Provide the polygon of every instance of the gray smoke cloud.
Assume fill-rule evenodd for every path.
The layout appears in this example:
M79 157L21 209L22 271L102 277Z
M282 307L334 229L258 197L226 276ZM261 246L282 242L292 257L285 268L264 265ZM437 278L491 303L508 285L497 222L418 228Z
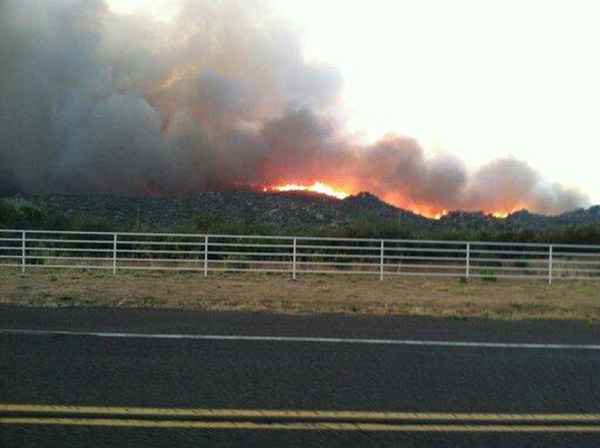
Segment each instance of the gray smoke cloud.
M586 195L546 181L533 169L518 159L495 160L470 173L460 159L448 154L429 157L414 139L390 135L371 145L361 145L345 132L339 118L338 100L343 80L335 68L305 61L298 37L289 26L273 18L262 3L243 0L201 0L185 2L175 23L157 22L142 16L113 14L102 0L1 0L0 9L0 192L107 192L130 195L182 195L200 191L291 183L329 182L356 191L368 190L395 204L432 213L443 209L504 210L525 207L538 212L556 213L588 204Z

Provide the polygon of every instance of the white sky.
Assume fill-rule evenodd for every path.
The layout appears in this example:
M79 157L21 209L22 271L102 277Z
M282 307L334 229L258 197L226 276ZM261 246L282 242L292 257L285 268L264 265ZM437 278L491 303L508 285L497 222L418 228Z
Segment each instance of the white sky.
M594 203L600 203L600 62L598 55L600 0L270 0L274 13L288 20L300 31L306 57L338 68L344 77L343 101L347 111L348 127L371 141L390 131L415 137L430 151L441 150L457 154L472 168L498 157L512 155L528 162L548 179L579 188L588 193ZM157 17L167 19L176 9L177 0L109 0L112 9L127 12L142 7Z

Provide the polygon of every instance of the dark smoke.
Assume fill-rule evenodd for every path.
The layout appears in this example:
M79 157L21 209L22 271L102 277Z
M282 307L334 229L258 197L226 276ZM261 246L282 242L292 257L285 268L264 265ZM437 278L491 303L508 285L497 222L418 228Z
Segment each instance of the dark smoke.
M515 159L496 160L470 174L460 160L448 154L429 158L415 140L391 135L372 145L361 145L345 134L336 115L342 79L334 68L305 62L297 36L288 26L271 18L261 2L201 0L186 2L175 24L158 23L139 16L117 16L100 0L1 0L0 9L0 194L19 192L108 192L131 195L181 195L205 190L289 183L329 182L355 191L368 190L402 206L431 211L446 209L509 210L523 206L543 213L556 213L587 204L586 195L545 181L525 163Z

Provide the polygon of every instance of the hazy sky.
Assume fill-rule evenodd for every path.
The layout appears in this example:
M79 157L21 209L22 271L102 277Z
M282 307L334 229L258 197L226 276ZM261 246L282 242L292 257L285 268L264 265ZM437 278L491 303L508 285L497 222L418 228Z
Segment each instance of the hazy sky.
M587 192L593 203L600 203L600 131L600 60L597 55L600 29L597 25L600 3L595 0L315 0L270 0L272 12L295 26L301 34L306 58L335 66L344 78L342 100L348 129L363 135L366 140L373 140L388 132L400 133L416 137L428 151L446 151L456 154L473 167L502 156L513 155L528 162L546 177ZM109 0L112 9L126 14L140 8L159 19L168 20L177 10L178 0Z

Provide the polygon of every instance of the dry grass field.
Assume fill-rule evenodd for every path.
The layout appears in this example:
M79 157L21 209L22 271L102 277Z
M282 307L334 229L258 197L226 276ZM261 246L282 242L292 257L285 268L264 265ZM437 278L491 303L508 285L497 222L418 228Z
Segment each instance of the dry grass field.
M600 282L562 281L549 286L543 281L500 280L496 281L471 280L468 284L456 279L409 277L379 279L347 275L305 275L294 281L288 276L277 274L224 274L210 273L206 279L199 273L120 272L115 276L106 271L48 270L31 271L24 274L12 269L1 269L0 274L0 303L51 307L70 306L152 307L185 309L262 311L281 313L326 313L414 315L463 318L480 317L499 319L569 319L600 320Z

